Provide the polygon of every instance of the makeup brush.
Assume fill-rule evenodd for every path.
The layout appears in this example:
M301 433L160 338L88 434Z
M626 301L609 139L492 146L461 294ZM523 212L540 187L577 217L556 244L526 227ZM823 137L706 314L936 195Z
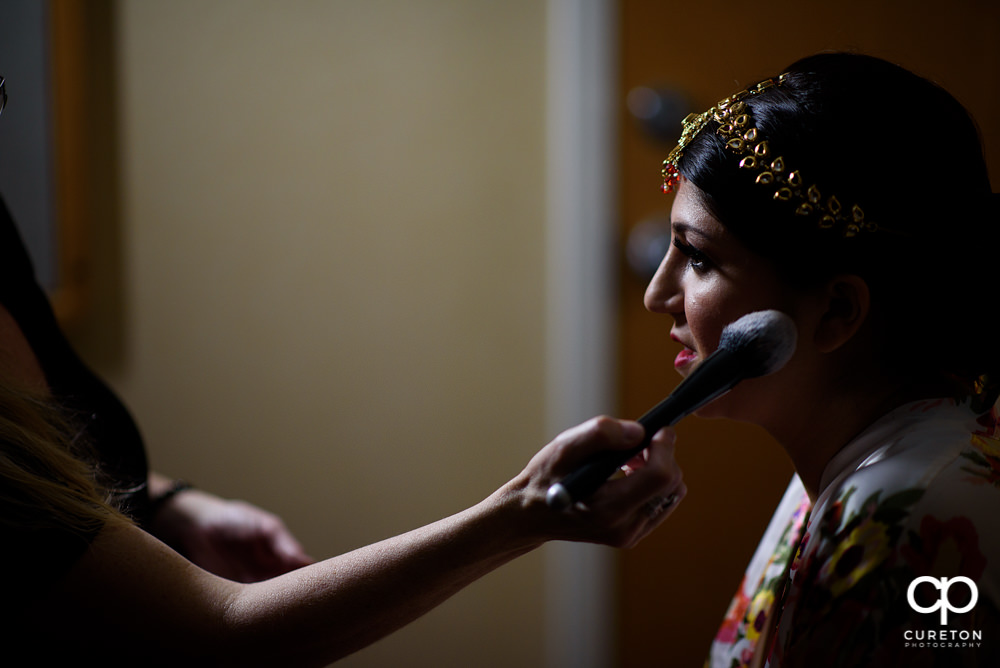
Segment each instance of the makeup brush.
M648 446L654 434L665 426L672 426L681 419L727 392L742 380L772 373L783 367L795 351L797 340L796 326L787 315L775 310L766 310L747 314L723 328L717 349L701 362L677 387L670 395L637 420L645 427L645 438L638 446L626 451L604 453L551 486L546 495L547 504L553 509L562 510L594 493L613 473Z

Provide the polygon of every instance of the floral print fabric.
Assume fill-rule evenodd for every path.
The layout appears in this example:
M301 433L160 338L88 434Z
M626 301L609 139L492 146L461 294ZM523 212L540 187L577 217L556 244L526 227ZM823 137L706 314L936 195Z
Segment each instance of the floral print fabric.
M1000 666L1000 437L995 410L977 417L966 405L949 399L914 403L889 414L844 448L827 466L815 504L810 504L796 476L768 528L713 645L707 665L713 668L801 666Z
M757 645L768 629L776 602L781 598L793 556L798 547L811 505L810 498L796 475L787 489L747 569L715 640L713 655L719 654L725 658L711 663L712 668L735 668L750 665Z

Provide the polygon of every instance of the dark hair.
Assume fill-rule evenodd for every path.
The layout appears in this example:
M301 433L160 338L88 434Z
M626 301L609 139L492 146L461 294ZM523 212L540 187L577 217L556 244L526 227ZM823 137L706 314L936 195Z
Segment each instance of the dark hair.
M923 372L933 363L933 370L970 380L984 373L1000 373L1000 348L982 321L995 276L990 263L999 241L997 199L992 194L978 129L964 107L939 86L887 61L859 54L825 53L799 60L786 69L785 81L746 99L754 125L768 141L773 155L782 155L790 169L799 170L806 186L816 183L824 196L835 195L847 209L856 203L881 230L846 238L839 229L820 229L815 219L795 215L796 205L774 199L774 189L758 185L724 144L714 120L687 146L678 166L681 173L700 190L706 206L746 247L772 260L787 281L805 286L840 273L855 273L867 281L872 294L872 315L885 335L885 351L897 368ZM936 341L949 350L930 362L916 330L932 330Z

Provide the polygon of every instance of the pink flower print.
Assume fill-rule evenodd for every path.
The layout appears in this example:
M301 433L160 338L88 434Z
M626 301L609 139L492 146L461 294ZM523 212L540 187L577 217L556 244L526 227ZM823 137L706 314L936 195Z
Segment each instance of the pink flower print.
M822 518L823 525L821 531L826 534L832 535L836 534L841 524L843 517L843 511L844 505L842 500L838 500L831 504L831 505Z
M740 626L750 602L749 598L745 593L744 588L746 577L744 576L736 595L731 604L724 620L716 636L716 640L721 643L730 644L736 641Z
M979 547L979 540L975 525L967 517L955 517L946 521L941 521L930 515L925 515L921 520L919 538L902 547L901 554L917 575L939 575L953 577L960 575L978 581L986 568L986 559Z
M978 417L977 422L983 429L976 432L979 435L996 438L1000 433L1000 414L998 414L998 407L994 406L992 409L984 413Z

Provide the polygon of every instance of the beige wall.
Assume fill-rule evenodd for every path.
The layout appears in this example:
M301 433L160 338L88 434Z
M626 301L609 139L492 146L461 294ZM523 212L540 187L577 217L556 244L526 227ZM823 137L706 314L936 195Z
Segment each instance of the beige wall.
M116 13L119 213L116 247L102 273L120 273L120 304L103 333L92 325L77 337L85 355L118 389L140 420L155 468L224 495L247 498L281 514L316 557L326 557L419 525L474 503L515 474L545 439L543 320L545 4L536 0L161 1L121 0ZM543 660L542 558L535 553L484 579L417 623L343 663L350 666L538 666Z

